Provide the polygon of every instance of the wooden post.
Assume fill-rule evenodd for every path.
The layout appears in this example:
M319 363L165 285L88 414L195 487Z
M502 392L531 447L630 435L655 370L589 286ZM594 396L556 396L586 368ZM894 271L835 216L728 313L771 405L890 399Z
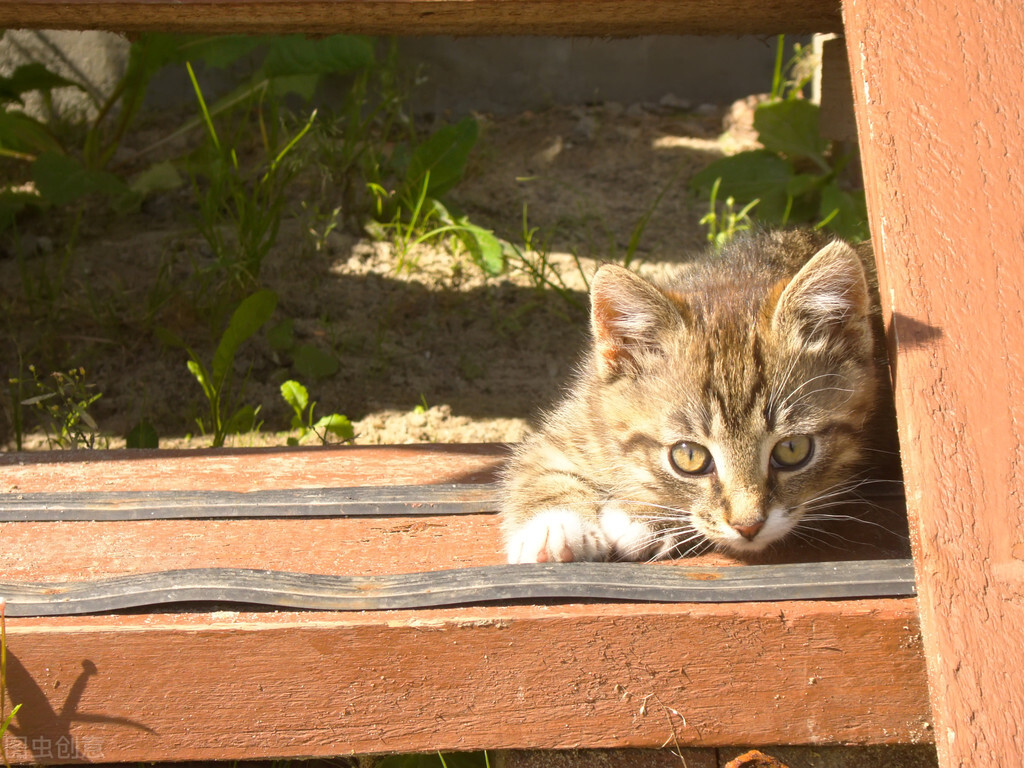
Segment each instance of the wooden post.
M1024 84L1024 10L1019 4L992 0L845 0L844 13L871 222L895 356L897 403L938 752L942 766L1019 765L1024 747L1024 680L1019 657L1024 644L1024 465L1024 226L1020 212L1024 194Z

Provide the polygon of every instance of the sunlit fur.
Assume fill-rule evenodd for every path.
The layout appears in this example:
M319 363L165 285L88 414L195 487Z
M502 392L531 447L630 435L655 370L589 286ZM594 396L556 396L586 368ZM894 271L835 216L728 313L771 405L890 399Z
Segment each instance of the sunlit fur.
M804 516L815 518L837 498L856 487L877 404L889 396L869 247L854 248L814 232L758 234L680 269L672 279L656 287L621 267L605 266L595 275L591 292L592 345L567 398L517 450L504 476L503 511L510 562L619 559L642 560L697 553L713 547L739 552L757 552L795 531ZM714 457L711 471L691 476L678 470L669 458L672 447L685 440L706 447ZM796 469L780 468L770 460L773 447L784 438L803 435L812 437L811 460Z

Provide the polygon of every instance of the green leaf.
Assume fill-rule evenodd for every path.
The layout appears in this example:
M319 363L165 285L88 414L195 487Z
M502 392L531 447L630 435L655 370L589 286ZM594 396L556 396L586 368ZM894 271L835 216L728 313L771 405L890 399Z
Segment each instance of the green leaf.
M186 364L188 369L193 375L199 383L203 390L206 397L212 401L216 395L216 391L212 384L208 371L201 361L194 359L189 359Z
M52 392L28 398L20 401L20 404L26 406L35 405L58 396Z
M811 102L800 99L763 103L755 109L754 126L758 133L759 140L767 150L783 154L791 158L806 158L812 160L824 171L830 170L824 156L829 143L819 135L819 107Z
M242 434L257 430L257 418L260 408L259 406L244 405L237 410L230 418L225 426L224 430L226 434Z
M159 448L159 438L156 429L147 420L143 419L126 435L126 447L130 449L155 449Z
M79 83L69 80L53 72L40 63L34 62L20 66L8 77L0 78L0 99L11 101L21 101L20 97L25 93L35 91L49 91L57 88L72 87L84 90Z
M375 60L372 38L338 35L316 40L300 35L290 35L271 39L269 50L262 69L268 78L295 75L345 74L369 66Z
M858 242L868 239L870 235L868 225L866 203L863 190L850 192L841 189L833 181L822 189L818 219L823 220L831 216L825 227L847 240Z
M293 366L298 373L305 378L323 379L334 375L340 369L340 362L337 357L311 344L304 344L297 347L292 354L293 360Z
M314 431L326 432L334 435L343 440L351 440L355 437L354 428L348 418L343 415L334 413L319 419L314 426Z
M44 124L20 112L6 112L0 111L0 148L36 155L46 152L63 153L61 145Z
M504 268L504 258L502 245L500 241L491 231L476 225L464 223L457 232L460 239L469 252L472 259L486 274L493 276L501 274Z
M193 61L202 61L206 67L221 69L227 67L244 57L252 53L259 47L267 43L274 38L267 36L228 35L182 37L178 34L179 49L175 56L176 62L182 62L187 59Z
M184 182L183 178L173 163L169 161L164 161L151 166L137 175L130 185L130 189L140 195L145 196L158 191L167 191L180 188Z
M99 194L110 198L118 205L132 197L132 192L122 180L113 174L105 171L87 169L72 157L54 152L46 152L38 157L32 168L32 175L39 193L50 202L56 205L65 205L93 194Z
M795 175L790 162L767 150L752 150L717 160L693 176L690 183L692 188L707 195L717 179L721 179L718 195L719 201L731 197L742 206L756 199L760 201L755 210L757 217L768 223L781 224L788 206L788 185Z
M320 76L315 74L302 74L277 77L272 78L268 82L271 94L280 98L293 94L308 102L312 100L320 81Z
M33 193L4 190L0 192L0 231L8 229L13 225L18 214L29 205L39 206L42 201L38 195Z
M300 418L308 404L308 391L300 382L293 380L287 380L282 384L280 389L282 396Z
M815 193L824 180L824 176L809 174L797 174L792 177L787 185L786 189L788 194L796 198Z
M295 346L294 335L294 320L290 317L268 329L266 336L271 348L278 352L284 352L291 349Z
M477 142L479 131L478 123L470 116L454 125L444 126L413 150L399 196L403 200L416 199L427 184L425 198L439 198L452 188L462 179L470 152Z
M264 288L244 299L234 311L215 351L212 363L212 378L219 388L227 377L231 369L235 355L239 346L257 332L269 319L276 307L278 296L272 291Z
M270 39L266 36L226 35L185 35L166 33L144 33L133 42L129 52L129 59L125 77L133 81L147 80L160 69L171 64L180 64L186 61L200 61L208 67L223 68L249 54Z

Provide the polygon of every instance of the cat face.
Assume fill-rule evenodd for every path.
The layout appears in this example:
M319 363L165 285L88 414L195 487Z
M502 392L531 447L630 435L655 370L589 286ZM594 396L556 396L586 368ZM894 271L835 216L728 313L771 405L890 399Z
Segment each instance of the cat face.
M708 542L738 552L759 551L789 534L807 512L837 494L850 480L860 456L863 428L875 397L876 380L868 288L860 258L846 244L835 243L823 248L794 274L720 274L710 289L704 280L658 289L622 269L604 267L592 288L594 347L585 395L602 450L597 470L607 483L609 499L634 522L641 522L647 536L633 536L628 546L639 551L617 553L629 559L686 552Z

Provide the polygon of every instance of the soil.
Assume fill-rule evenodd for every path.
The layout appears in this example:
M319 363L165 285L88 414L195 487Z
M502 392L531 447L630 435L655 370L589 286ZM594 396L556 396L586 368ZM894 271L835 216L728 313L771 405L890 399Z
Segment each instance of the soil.
M280 296L272 326L291 320L295 345L311 344L339 361L338 371L320 377L299 375L290 350L276 349L262 333L242 346L236 364L237 379L245 384L238 401L260 406L261 430L228 438L228 445L281 445L296 434L279 387L287 379L300 377L317 403L317 414L344 413L353 421L358 444L518 441L538 414L560 396L587 335L586 282L603 260L625 260L636 225L649 215L631 264L642 272L657 272L683 260L706 243L700 221L707 207L688 190L688 178L720 155L752 146L752 98L731 106L686 110L670 105L600 105L557 108L505 118L478 116L483 130L464 181L447 197L471 218L522 249L524 212L550 270L564 280L565 293L539 286L515 261L501 277L487 277L464 255L436 245L416 247L404 259L392 243L341 227L328 231L325 216L339 201L318 198L315 174L309 173L295 186L294 215L284 220L278 242L263 264L260 282ZM124 447L124 435L143 418L155 426L162 447L206 447L211 441L195 425L205 406L199 386L186 367L186 352L161 342L157 328L171 328L208 362L224 319L206 315L187 289L190 272L207 257L192 222L191 190L184 189L150 199L139 214L121 218L86 217L61 290L47 299L45 282L59 286L63 247L57 228L43 218L27 222L18 241L0 248L0 312L9 342L0 345L0 364L10 377L31 381L30 364L41 372L83 367L92 392L103 394L89 409L99 428L97 447ZM826 758L806 748L779 754L793 765L934 765L934 753L926 746L874 753L836 748ZM13 397L1 396L0 450L14 450ZM25 450L44 450L52 446L39 428L24 436Z
M339 226L329 230L326 216L339 202L319 197L315 173L306 173L293 185L295 214L284 219L278 241L263 263L260 283L279 294L278 308L267 328L288 320L293 323L294 347L276 351L263 334L242 345L236 363L237 381L244 383L237 402L260 406L261 430L229 438L228 445L282 445L290 434L290 412L280 393L281 382L295 377L307 385L318 414L343 413L354 422L357 443L517 441L531 418L557 397L586 338L586 281L601 261L626 259L634 229L648 216L631 263L643 272L680 261L705 243L700 219L707 207L688 190L688 177L721 154L751 141L736 112L708 105L691 111L672 106L602 104L496 118L478 116L482 130L465 178L446 198L479 223L523 250L524 211L536 247L565 283L565 292L540 287L514 262L501 277L487 277L467 256L437 244L415 247L403 258L392 242ZM41 373L83 367L91 392L103 394L89 409L99 428L98 446L123 447L125 434L144 418L156 428L162 447L210 445L195 423L206 407L201 389L186 367L187 354L160 341L158 327L170 328L208 362L223 323L182 290L206 250L194 227L193 191L187 187L149 199L140 212L126 217L86 216L59 293L45 299L45 281L59 285L64 244L45 218L27 222L0 258L0 297L13 343L0 350L0 361L10 376L31 381L30 364ZM308 343L340 362L337 372L319 377L297 374L291 352ZM0 446L14 449L13 398L7 397L0 426ZM23 441L26 449L48 448L46 435L38 428Z

